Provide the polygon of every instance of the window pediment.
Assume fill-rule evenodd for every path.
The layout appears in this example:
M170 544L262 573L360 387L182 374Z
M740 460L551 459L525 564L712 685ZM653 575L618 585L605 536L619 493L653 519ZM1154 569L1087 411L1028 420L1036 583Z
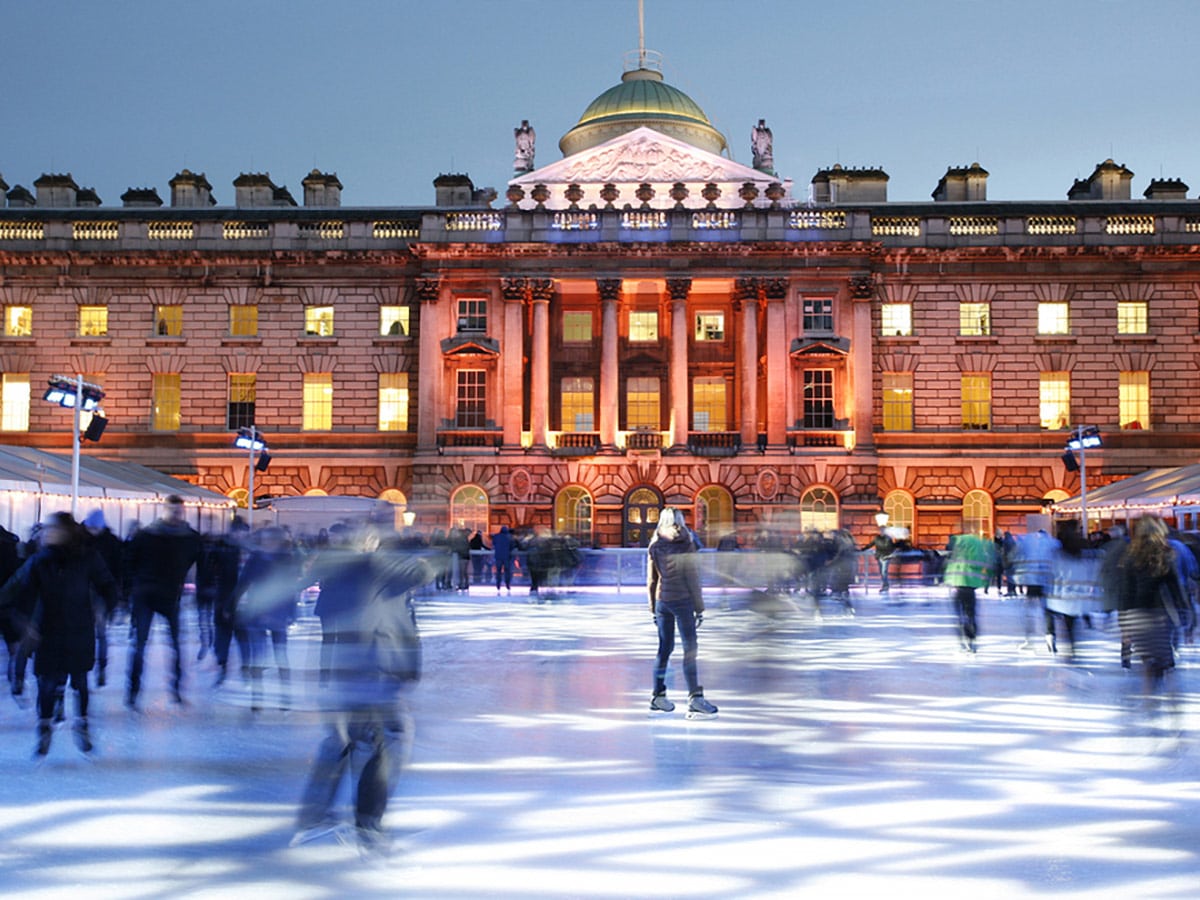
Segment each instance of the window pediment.
M500 353L499 343L496 339L480 335L465 335L461 334L446 339L441 342L441 349L445 357L499 358Z
M850 348L850 342L849 338L833 337L835 338L813 339L797 338L793 340L788 354L793 360L819 358L843 358L848 355Z

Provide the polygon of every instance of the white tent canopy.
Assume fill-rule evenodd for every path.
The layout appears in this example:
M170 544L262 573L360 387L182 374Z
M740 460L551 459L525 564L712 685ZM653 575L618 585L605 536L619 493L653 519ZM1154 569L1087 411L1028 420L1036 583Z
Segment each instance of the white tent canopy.
M188 522L202 531L225 530L235 503L230 498L137 464L80 456L78 515L81 519L94 509L101 509L110 528L122 537L134 523L147 524L160 514L159 505L169 495L178 495L183 499ZM35 524L53 512L70 510L72 489L72 463L70 455L61 455L21 446L0 446L0 524L25 539Z
M1089 519L1125 520L1148 513L1178 518L1200 516L1200 463L1187 466L1151 469L1087 492L1086 502ZM1079 515L1081 507L1081 498L1077 496L1053 504L1053 511L1060 516Z

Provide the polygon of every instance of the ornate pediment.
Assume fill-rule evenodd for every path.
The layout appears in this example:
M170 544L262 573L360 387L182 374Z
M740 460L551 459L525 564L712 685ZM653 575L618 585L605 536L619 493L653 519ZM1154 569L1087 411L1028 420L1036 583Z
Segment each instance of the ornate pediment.
M468 356L494 358L499 356L500 348L497 340L486 336L462 335L457 335L446 339L441 342L441 348L444 355L448 357L461 357Z
M850 339L839 337L820 339L808 339L798 338L793 340L789 353L792 359L815 358L841 358L848 355L850 347Z
M647 127L640 127L630 132L541 168L514 178L510 183L528 191L537 185L545 185L556 198L566 185L580 185L588 196L595 192L587 189L611 183L621 189L619 206L627 202L636 204L633 190L638 184L669 185L680 183L694 187L694 205L704 206L698 192L700 186L710 183L722 186L722 206L742 205L736 190L748 182L757 185L761 191L777 179L757 170L701 149ZM551 201L547 206L554 207L560 205Z

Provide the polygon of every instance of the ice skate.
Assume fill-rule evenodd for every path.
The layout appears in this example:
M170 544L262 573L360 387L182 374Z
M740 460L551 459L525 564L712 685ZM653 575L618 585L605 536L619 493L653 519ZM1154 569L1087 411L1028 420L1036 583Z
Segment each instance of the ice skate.
M351 830L349 825L332 818L326 818L313 825L299 829L289 841L289 847L295 847L314 842L333 835L340 841L344 841L345 835Z
M81 717L75 720L73 727L73 736L77 747L83 754L90 754L94 749L94 745L91 739L86 717Z
M668 713L675 709L675 704L667 698L666 693L655 693L650 703L650 708L652 711Z
M690 696L686 715L688 719L705 719L714 717L718 713L718 708L704 697L702 692L698 692Z

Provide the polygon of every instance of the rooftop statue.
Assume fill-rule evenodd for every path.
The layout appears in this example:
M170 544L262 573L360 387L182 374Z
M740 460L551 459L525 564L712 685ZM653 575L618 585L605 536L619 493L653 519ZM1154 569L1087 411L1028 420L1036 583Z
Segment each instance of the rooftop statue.
M752 162L753 168L768 174L774 174L773 161L773 136L770 128L766 126L765 119L759 119L758 124L753 128L751 136Z
M536 135L528 120L522 120L520 127L514 129L515 147L515 152L513 169L517 174L534 170L535 143Z

